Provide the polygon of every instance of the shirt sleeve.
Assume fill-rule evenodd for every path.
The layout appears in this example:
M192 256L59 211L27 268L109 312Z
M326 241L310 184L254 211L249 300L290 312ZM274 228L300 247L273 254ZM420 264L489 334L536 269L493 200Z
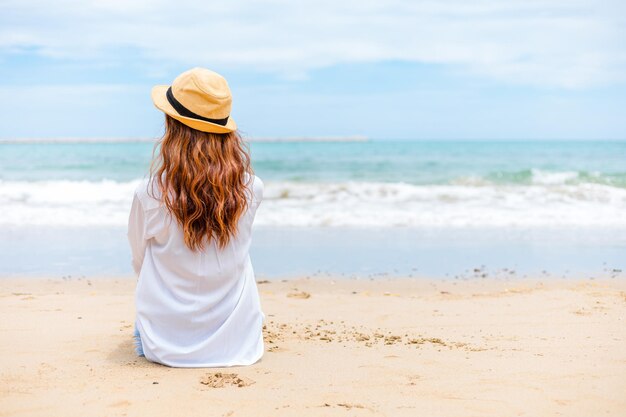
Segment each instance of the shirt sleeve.
M147 240L145 234L145 214L139 197L135 193L133 200L129 217L127 235L131 250L131 264L136 274L139 274L143 261L147 244Z
M264 189L264 184L260 178L256 176L255 177L254 179L253 190L255 205L259 206L263 199Z

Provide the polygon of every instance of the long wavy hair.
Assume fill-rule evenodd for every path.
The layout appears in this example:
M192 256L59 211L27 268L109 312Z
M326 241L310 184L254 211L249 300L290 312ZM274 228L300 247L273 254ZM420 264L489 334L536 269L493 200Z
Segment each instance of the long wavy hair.
M203 132L191 128L165 114L165 131L163 137L155 145L153 156L158 152L157 156L153 158L150 170L150 178L157 185L166 208L182 227L185 245L192 250L201 250L214 238L219 248L224 248L232 237L236 235L238 221L247 208L248 201L249 183L253 177L250 162L249 152L238 131L222 134Z

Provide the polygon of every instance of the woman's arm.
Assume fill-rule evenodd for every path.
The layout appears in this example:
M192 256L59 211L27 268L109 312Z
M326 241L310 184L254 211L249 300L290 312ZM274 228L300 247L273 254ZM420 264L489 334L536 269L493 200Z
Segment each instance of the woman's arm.
M254 196L253 200L257 206L262 202L263 198L264 188L264 184L262 180L258 177L254 176L253 190L253 194Z
M137 275L139 275L144 258L147 241L145 234L145 216L142 204L136 193L135 194L133 200L129 217L127 235L131 250L132 264L134 270Z

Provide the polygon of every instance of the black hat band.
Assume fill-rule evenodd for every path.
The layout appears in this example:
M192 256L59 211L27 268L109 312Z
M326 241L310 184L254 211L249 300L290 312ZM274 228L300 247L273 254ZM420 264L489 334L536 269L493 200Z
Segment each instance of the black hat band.
M191 111L182 105L173 95L171 87L169 87L166 93L166 97L168 101L177 112L178 114L182 116L200 120L224 126L227 124L229 117L221 119L213 119L204 117L197 114Z

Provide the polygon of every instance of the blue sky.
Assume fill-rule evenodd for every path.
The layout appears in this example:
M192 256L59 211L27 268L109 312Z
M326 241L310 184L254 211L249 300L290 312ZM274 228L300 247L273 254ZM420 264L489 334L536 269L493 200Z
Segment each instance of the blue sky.
M395 1L268 1L264 2L156 1L9 1L0 4L0 138L45 137L153 137L161 134L163 115L153 107L148 94L154 84L169 84L177 74L196 65L212 69L227 77L234 95L233 116L246 136L256 137L327 136L362 135L374 138L423 139L540 139L544 138L625 139L626 131L626 1L567 0Z

